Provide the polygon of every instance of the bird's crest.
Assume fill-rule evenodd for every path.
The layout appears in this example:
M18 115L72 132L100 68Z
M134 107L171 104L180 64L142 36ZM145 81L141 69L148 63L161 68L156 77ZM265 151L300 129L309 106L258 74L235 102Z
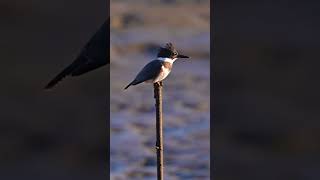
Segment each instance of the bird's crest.
M175 49L172 43L170 42L168 43L166 43L165 48L171 51L174 51Z

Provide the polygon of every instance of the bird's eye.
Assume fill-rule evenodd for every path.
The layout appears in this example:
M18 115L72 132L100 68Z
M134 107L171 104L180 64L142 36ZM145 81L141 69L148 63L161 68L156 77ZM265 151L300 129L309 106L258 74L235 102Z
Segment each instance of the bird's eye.
M176 52L174 52L174 55L178 55L178 53Z

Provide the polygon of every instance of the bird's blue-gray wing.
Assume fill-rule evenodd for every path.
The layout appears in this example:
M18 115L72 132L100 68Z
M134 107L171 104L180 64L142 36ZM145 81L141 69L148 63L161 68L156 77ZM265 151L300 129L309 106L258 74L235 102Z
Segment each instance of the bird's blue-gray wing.
M160 60L154 60L145 65L144 67L137 75L133 82L132 81L132 85L138 84L145 81L153 79L159 74L161 70L162 64Z
M107 46L109 44L109 40L107 34L107 27L109 27L110 22L110 19L108 19L93 36L83 49L82 51L75 62L77 65L73 71L71 73L72 76L76 76L81 75L94 69L98 68L107 64L109 64L109 50Z

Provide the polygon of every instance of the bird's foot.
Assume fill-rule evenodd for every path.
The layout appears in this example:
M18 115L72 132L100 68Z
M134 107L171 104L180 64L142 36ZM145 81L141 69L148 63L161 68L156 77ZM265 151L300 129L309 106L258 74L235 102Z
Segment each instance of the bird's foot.
M157 87L161 87L162 86L162 82L156 82L153 84Z

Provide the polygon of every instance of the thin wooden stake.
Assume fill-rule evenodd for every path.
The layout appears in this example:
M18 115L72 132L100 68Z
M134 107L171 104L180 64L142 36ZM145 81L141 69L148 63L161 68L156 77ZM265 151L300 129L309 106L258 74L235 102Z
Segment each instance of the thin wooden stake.
M158 82L160 83L154 83L154 97L156 101L155 105L156 109L156 143L157 161L157 179L159 180L163 180L163 127L162 108L162 82Z

